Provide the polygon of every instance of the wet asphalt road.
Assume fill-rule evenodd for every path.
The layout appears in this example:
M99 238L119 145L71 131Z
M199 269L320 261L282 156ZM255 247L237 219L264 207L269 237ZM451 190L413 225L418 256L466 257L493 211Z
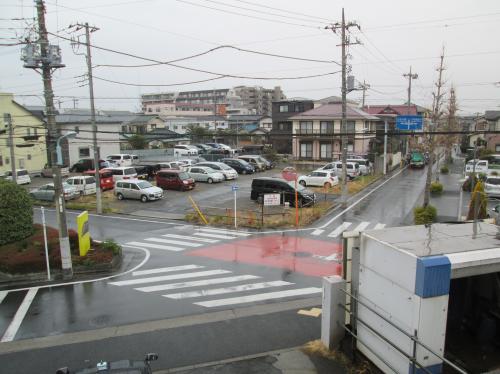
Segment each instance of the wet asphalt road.
M113 238L124 245L126 269L135 271L110 279L49 288L39 288L13 339L18 340L50 336L173 319L189 316L193 318L231 311L242 311L253 306L267 308L282 302L295 302L320 299L321 276L338 271L337 261L327 260L328 255L338 253L342 226L347 230L362 226L369 230L378 225L395 226L411 223L412 209L422 195L425 179L425 170L406 170L388 179L376 183L361 195L351 199L348 210L344 212L337 209L316 223L313 228L296 232L292 230L270 232L263 234L249 232L240 234L212 231L176 222L126 217L90 217L90 231L95 239ZM319 335L319 320L315 319L309 329L304 325L279 342L265 337L273 335L272 327L260 322L260 326L249 324L248 340L243 331L239 337L217 324L211 323L198 328L165 331L152 341L153 345L147 343L149 334L119 337L119 344L115 346L115 340L75 344L66 348L70 362L78 365L83 351L90 348L90 358L102 358L97 353L105 350L109 359L142 354L159 346L167 360L158 363L161 368L174 367L297 345ZM5 334L28 291L8 291L0 307L0 334ZM46 354L56 357L61 348L44 348L28 352L36 360L25 364L27 369ZM206 336L214 347L205 353L196 338ZM211 294L194 281L211 282L218 293ZM220 278L240 278L238 285L244 287L230 289L234 284L221 283ZM16 353L2 358L22 362L22 354ZM54 226L54 213L49 210L47 216L48 223ZM166 344L175 346L176 356L169 355ZM70 227L74 227L75 213L70 213ZM276 323L276 334L287 327ZM195 272L207 272L201 277L190 277ZM259 338L274 344L264 344L259 349ZM252 288L245 285L258 283L260 288ZM255 295L268 294L268 298L260 299ZM295 311L288 318L298 318ZM189 355L193 346L197 354ZM37 222L41 213L37 210L36 217Z

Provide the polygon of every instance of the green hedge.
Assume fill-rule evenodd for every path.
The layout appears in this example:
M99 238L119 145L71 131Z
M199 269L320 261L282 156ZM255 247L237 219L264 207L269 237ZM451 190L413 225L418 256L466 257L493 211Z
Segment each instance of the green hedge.
M22 240L33 233L33 213L32 200L27 191L22 187L10 181L0 179L0 245Z
M434 182L432 182L430 186L430 190L431 194L438 195L442 193L443 191L443 185L440 183L436 181Z
M443 174L447 174L449 173L449 169L448 166L445 165L440 168L440 172Z
M435 207L429 205L426 207L420 206L415 208L414 211L414 221L415 225L419 225L433 223L435 220L437 215L437 211Z

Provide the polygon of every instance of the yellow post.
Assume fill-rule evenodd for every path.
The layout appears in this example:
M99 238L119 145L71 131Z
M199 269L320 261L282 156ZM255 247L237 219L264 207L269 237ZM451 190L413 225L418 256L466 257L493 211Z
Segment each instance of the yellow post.
M205 224L208 225L208 222L195 202L191 197L192 196L188 196L189 200L190 200L193 207L196 211Z
M79 251L81 257L85 256L90 248L90 234L88 226L88 211L84 211L79 215L77 217L77 227L79 246Z

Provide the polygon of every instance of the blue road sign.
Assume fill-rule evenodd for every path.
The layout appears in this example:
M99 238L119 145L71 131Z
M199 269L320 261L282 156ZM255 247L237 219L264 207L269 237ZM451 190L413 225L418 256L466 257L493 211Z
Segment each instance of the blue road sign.
M232 185L231 187L233 192L237 191L239 189L238 185Z
M414 130L422 130L423 126L423 120L422 116L416 115L402 115L396 117L396 128L400 130L405 130L409 131Z

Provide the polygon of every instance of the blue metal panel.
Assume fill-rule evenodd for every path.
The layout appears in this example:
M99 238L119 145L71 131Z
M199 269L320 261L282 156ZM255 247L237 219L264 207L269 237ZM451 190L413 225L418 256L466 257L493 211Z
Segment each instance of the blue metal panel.
M436 365L432 365L424 368L427 370L427 371L433 374L441 374L442 372L442 364L434 364ZM413 369L413 364L410 364L408 373L411 374L415 373L418 374L422 374L427 372L425 371L417 365L415 366L417 366L414 372Z
M422 116L416 115L402 115L396 117L396 128L400 130L408 130L406 131L415 130L422 130L423 126L423 120Z
M415 294L423 298L435 297L449 294L450 281L451 275L451 265L447 256L429 256L427 257L422 257L417 259L417 265L415 287Z

